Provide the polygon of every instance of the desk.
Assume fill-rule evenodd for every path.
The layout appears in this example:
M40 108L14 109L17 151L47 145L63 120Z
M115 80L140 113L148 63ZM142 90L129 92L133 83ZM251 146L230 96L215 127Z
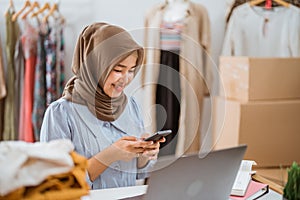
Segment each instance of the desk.
M142 186L125 187L108 189L98 190L91 190L89 196L85 196L80 199L83 200L97 200L101 199L110 200L115 200L125 198L132 197L140 195L145 194L147 190L147 185L140 185ZM264 195L260 200L271 200L269 199L276 200L282 200L282 196L278 193L270 189L268 194Z

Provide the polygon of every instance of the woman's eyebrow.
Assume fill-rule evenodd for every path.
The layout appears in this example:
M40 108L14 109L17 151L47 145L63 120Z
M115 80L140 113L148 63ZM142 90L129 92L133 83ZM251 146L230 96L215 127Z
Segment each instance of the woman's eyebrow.
M128 66L120 64L117 64L118 67L127 68ZM135 65L130 68L135 68L137 66Z
M126 65L118 64L116 65L119 67L127 68L127 66Z

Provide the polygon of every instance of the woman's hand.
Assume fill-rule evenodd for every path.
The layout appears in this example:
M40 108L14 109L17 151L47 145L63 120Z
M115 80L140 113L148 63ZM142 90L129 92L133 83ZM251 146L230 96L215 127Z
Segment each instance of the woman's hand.
M147 146L144 150L143 154L139 157L138 162L138 166L139 168L143 168L148 162L149 160L153 160L157 159L159 151L160 143L166 141L166 139L164 137L162 138L156 142ZM144 139L150 136L150 134L144 134L142 137L142 139Z
M125 136L123 137L114 143L108 148L111 148L113 158L114 156L115 160L118 160L129 161L136 157L143 154L145 150L146 149L150 146L154 144L153 143L152 141L144 141L132 136Z
M131 136L125 136L120 139L105 149L95 155L88 160L88 173L91 180L92 181L94 181L99 175L105 171L110 164L118 160L129 161L135 158L139 155L143 154L145 148L152 145L154 143L151 141L146 141L140 140L135 137Z
M149 161L150 160L158 159L157 158L159 152L160 144L161 142L165 142L167 140L164 137L162 138L156 142L150 145L149 145L145 148L143 153L142 156L147 157L148 157Z

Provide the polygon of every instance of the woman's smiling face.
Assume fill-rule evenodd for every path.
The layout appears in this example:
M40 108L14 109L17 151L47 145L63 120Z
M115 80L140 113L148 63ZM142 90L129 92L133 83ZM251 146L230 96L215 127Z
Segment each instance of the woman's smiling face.
M133 80L135 73L137 61L137 53L135 52L127 57L119 63L113 68L104 84L103 90L109 97L114 98L120 96L127 85Z

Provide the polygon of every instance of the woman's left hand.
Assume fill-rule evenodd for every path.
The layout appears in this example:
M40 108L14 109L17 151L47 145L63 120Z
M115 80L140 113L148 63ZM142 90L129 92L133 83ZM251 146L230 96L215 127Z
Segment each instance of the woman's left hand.
M143 168L148 162L149 160L153 160L157 159L159 151L160 143L160 142L164 142L167 140L164 137L162 138L156 142L150 145L147 145L144 149L143 153L139 156L138 161L138 166L139 168ZM147 138L150 134L144 134L142 138L143 139Z
M146 148L144 148L144 152L142 153L142 157L145 157L149 159L149 160L153 160L157 159L158 154L159 152L160 144L161 142L165 142L167 140L164 137L154 143L150 145L146 146Z

